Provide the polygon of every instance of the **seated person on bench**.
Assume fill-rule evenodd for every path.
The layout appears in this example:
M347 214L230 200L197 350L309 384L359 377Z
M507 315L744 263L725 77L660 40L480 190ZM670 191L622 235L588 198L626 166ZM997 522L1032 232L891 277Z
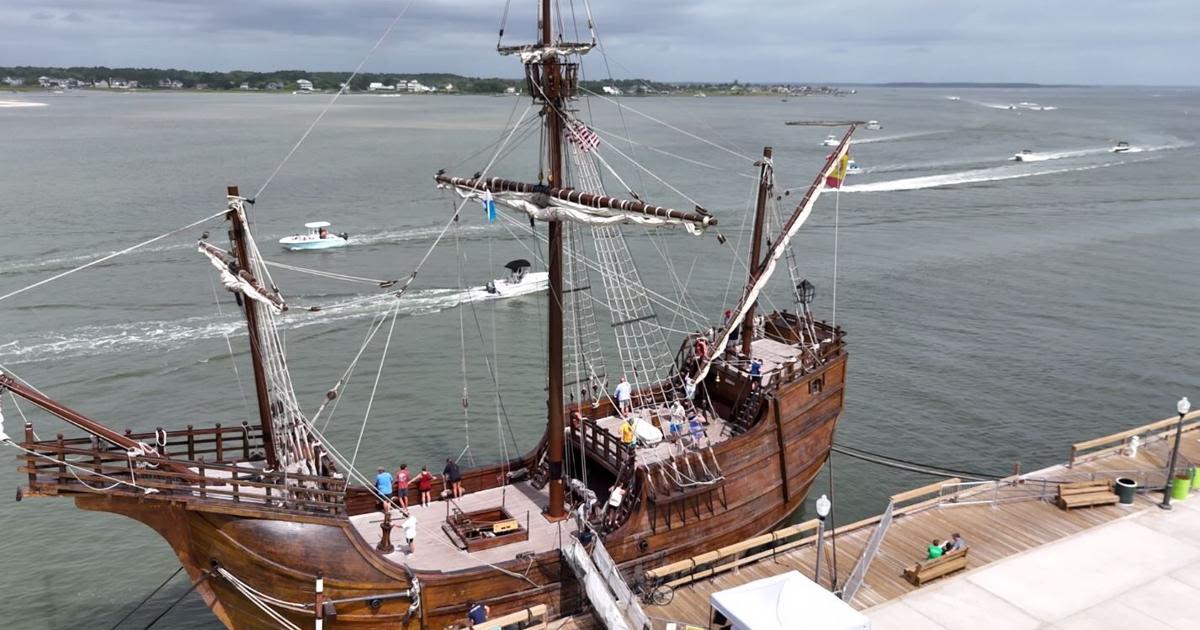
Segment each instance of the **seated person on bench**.
M933 539L927 550L927 556L926 560L933 560L942 557L944 552L941 542L937 539Z

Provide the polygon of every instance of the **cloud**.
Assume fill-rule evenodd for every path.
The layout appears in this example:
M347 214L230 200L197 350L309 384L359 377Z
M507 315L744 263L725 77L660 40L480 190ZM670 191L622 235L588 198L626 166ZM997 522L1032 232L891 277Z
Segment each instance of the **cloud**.
M1200 18L1200 3L1190 0L1091 0L1085 5L1037 0L973 3L936 0L861 0L853 4L763 0L753 3L718 0L596 0L591 7L614 74L673 80L726 80L777 81L1014 80L1091 83L1199 83L1198 71L1178 61L1200 56L1200 40L1192 33ZM8 64L173 66L200 69L266 69L301 67L316 70L348 70L356 66L407 0L8 0L0 8L7 37L0 39L0 58ZM411 8L366 67L374 71L456 71L464 74L518 76L521 68L511 59L501 59L493 53L505 4L502 0L412 0ZM535 35L536 3L526 0L509 4L504 43L530 41ZM568 39L588 38L584 0L557 0ZM606 67L597 50L588 61L594 75Z

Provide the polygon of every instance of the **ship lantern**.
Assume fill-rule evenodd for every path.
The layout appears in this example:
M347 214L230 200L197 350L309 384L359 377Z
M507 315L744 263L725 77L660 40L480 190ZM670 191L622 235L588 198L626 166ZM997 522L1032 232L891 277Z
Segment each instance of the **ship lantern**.
M812 304L815 296L815 286L805 278L801 282L796 285L796 296L799 303L806 306Z

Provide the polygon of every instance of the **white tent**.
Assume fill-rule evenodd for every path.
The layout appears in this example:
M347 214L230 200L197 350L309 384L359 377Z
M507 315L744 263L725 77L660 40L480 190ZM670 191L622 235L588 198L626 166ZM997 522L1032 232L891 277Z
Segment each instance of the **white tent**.
M870 630L870 620L833 594L794 570L710 595L710 605L727 619L733 630Z

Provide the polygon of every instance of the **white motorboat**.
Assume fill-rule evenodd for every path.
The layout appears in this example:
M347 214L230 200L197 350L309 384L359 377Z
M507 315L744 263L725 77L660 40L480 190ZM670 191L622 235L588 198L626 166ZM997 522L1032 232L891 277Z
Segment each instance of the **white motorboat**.
M851 175L860 174L862 170L855 160L852 159L848 161L846 173L847 175Z
M867 130L879 130L882 128L880 123L876 120L871 120L867 122L866 127Z
M1035 161L1035 154L1032 150L1028 149L1023 149L1016 154L1010 159L1017 161Z
M947 96L946 98L951 101L957 101L961 100L959 96Z
M1113 153L1121 153L1130 151L1132 147L1125 141L1119 141L1110 151Z
M504 267L510 271L508 278L501 278L490 281L482 287L475 287L470 290L474 299L494 299L514 297L542 292L548 290L549 278L548 272L529 272L531 265L526 259L518 259L509 262Z
M833 135L828 135L822 142L822 146L833 147L838 146L839 142L837 138Z
M343 247L349 244L348 233L335 234L329 231L330 223L325 221L308 222L304 225L309 231L305 234L298 234L282 238L278 241L284 248L293 251L326 249Z

